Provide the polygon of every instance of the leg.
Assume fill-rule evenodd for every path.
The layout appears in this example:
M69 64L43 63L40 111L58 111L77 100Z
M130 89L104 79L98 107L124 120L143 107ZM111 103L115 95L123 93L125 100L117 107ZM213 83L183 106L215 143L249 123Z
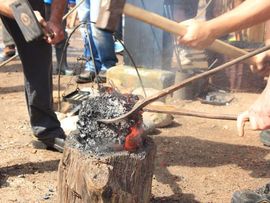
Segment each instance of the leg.
M117 60L114 49L114 41L112 33L107 31L101 30L97 28L93 25L91 25L93 36L94 42L96 46L99 57L102 65L101 70L104 71L113 66L117 63ZM97 18L99 11L100 0L89 0L91 1L90 10L90 15L91 15L90 19L95 22Z
M78 15L80 22L83 22L87 24L83 25L82 24L81 30L82 36L84 43L84 55L86 59L85 67L85 71L77 78L77 82L79 83L92 82L94 79L95 75L100 69L101 65L100 61L95 44L94 43L90 22L90 0L86 0L79 6L78 11ZM94 60L94 62L93 63L91 51L90 50L92 49L93 56ZM90 45L91 47L91 49L90 49Z
M16 22L12 19L1 16L3 22L7 29L10 33L14 40L16 44L22 62L25 81L25 91L28 110L30 118L30 121L34 135L40 140L44 141L48 140L52 140L57 137L60 138L65 138L64 132L60 126L60 123L57 118L53 110L52 101L53 101L52 94L52 55L51 46L43 40L35 41L28 43L25 40ZM43 2L36 0L30 2L32 6L35 10L39 10L43 15Z
M122 53L124 50L124 46L122 45L123 41L123 24L122 26L123 17L121 16L120 22L118 26L117 30L114 34L114 50L116 54Z
M99 57L101 63L101 67L100 71L105 71L111 67L116 65L117 61L117 60L114 49L114 40L112 34L112 33L98 29L93 25L91 26L92 30L94 42L96 46Z
M68 36L67 32L65 32L65 39L62 41L58 43L54 46L56 55L57 63L56 73L58 73L60 71L61 74L65 74L68 68L67 59L67 46L65 50L64 49ZM45 3L45 19L48 20L51 14L51 4L49 4ZM62 24L63 25L63 29L65 30L66 24L66 20L64 20ZM67 13L67 8L66 6L65 13Z

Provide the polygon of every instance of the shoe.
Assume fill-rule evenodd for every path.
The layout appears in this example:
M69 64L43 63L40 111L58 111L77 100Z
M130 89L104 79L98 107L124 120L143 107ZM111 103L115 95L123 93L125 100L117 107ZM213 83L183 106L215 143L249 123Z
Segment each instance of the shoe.
M48 139L42 140L36 140L32 141L32 144L34 148L39 149L44 149L51 150L55 151L55 150L59 152L63 152L64 148L65 141L65 137L57 137L55 138Z
M10 45L5 47L0 55L0 62L6 61L7 60L16 54L16 52L15 45Z
M106 71L103 70L102 72L101 70L95 79L95 82L98 83L106 83Z
M250 190L247 190L234 192L233 196L231 200L231 203L270 203L270 185L269 183L265 186L260 188L254 191Z
M85 71L79 75L76 80L77 83L84 83L93 82L95 78L95 74L96 76L95 72L91 71Z
M65 75L70 76L74 75L74 71L69 69L63 70L61 68L60 72L60 75ZM56 75L58 75L59 73L59 69L56 69L54 73Z
M266 146L270 147L270 130L263 130L260 134L260 141Z
M65 75L70 76L74 75L74 71L69 69L68 69L66 70L65 71Z

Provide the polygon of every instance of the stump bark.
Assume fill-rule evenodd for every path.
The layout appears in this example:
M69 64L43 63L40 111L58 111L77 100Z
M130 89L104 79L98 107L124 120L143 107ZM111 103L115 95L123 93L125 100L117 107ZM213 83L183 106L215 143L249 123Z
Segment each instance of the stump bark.
M153 176L156 147L152 139L146 136L142 149L135 153L130 153L125 151L112 153L106 155L100 156L87 153L76 148L76 139L69 139L66 144L62 158L59 165L58 176L58 202L61 203L111 203L146 203L150 201L151 195L152 178Z

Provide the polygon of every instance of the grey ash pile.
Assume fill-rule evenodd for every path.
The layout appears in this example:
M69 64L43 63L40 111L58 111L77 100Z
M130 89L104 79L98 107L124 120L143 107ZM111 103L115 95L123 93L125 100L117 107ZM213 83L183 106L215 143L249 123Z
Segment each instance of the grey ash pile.
M131 127L135 126L138 122L142 121L142 117L140 113L138 113L132 117L127 118L129 119L122 120L116 123L106 124L97 121L100 119L109 118L114 118L119 116L131 110L134 105L139 97L130 95L126 96L120 94L116 92L112 93L105 93L99 96L94 97L87 100L83 102L82 107L79 114L79 119L77 123L78 135L79 146L78 147L82 150L88 151L92 153L97 153L97 154L123 150L123 146L125 141L126 136L131 132Z

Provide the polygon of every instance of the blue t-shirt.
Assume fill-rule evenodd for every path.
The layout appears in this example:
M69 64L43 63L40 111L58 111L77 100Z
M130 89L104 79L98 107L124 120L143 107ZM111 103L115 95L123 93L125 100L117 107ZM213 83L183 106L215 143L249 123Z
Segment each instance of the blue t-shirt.
M67 0L69 4L75 4L76 2L76 0ZM44 0L44 3L49 4L53 3L52 2L52 0Z

